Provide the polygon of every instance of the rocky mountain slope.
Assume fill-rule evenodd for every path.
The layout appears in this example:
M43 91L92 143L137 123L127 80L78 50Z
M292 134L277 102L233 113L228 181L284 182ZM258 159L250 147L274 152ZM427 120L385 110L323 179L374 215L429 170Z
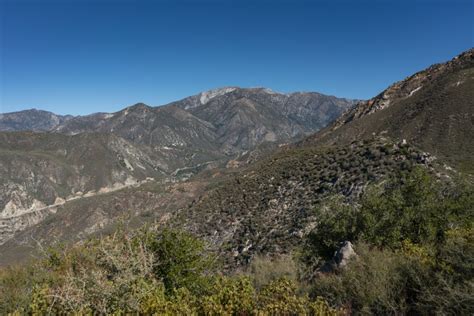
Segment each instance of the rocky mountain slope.
M11 132L1 132L0 137L0 244L10 237L14 232L40 222L50 210L54 211L54 207L79 198L104 193L162 177L164 173L161 169L160 163L145 150L141 150L132 144L112 134L101 134L93 133L70 136L53 133Z
M216 151L227 154L232 154L251 149L264 142L272 142L281 143L293 141L320 129L335 119L344 111L351 107L355 101L314 93L303 93L281 94L262 88L245 89L234 87L228 87L204 92L161 107L150 107L144 104L137 104L118 112L106 115L93 115L74 118L55 128L55 131L68 134L74 134L93 131L114 133L128 140L149 146L157 150L164 147L176 149L183 148L199 148L202 152L207 151L211 152Z
M243 89L228 87L202 93L172 104L188 111L197 117L211 123L217 135L217 143L229 152L248 150L263 142L288 142L318 130L334 120L345 110L354 104L354 101L324 95L317 93L303 93L281 94L265 88Z
M354 108L348 111L328 127L305 140L304 145L311 144L347 144L355 140L370 137L374 134L381 134L399 139L403 139L440 158L444 159L447 163L464 171L474 173L474 48L463 53L446 63L436 64L405 79L394 84L369 101L361 102Z
M166 106L153 108L144 104L137 104L112 114L77 117L72 119L55 129L56 132L72 135L94 131L98 133L111 133L138 145L146 147L162 158L161 161L166 162L166 170L169 174L179 168L192 167L200 164L225 158L224 154L220 152L215 140L216 136L211 124L196 117L186 111L174 106Z
M204 179L193 179L185 182L169 183L161 183L153 181L128 186L118 190L114 190L100 194L83 196L76 199L15 218L0 219L0 239L4 237L4 243L0 245L0 266L26 261L33 256L40 255L42 250L55 243L78 242L91 236L109 233L122 223L126 223L127 227L131 229L155 222L165 222L175 215L177 210L186 206L203 193L208 184ZM13 235L11 231L1 228L8 227L16 227L16 231ZM26 221L34 221L35 225L21 225ZM9 233L14 238L7 238Z

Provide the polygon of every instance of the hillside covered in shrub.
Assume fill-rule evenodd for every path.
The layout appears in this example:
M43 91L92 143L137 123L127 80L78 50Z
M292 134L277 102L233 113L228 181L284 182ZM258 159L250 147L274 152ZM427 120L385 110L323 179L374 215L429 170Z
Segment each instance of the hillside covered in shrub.
M45 250L43 258L24 267L9 268L0 271L0 314L61 314L68 313L91 314L221 315L342 315L351 314L471 314L474 309L473 289L474 253L473 227L474 197L472 185L456 181L446 185L419 167L399 178L393 178L380 185L372 185L363 192L356 203L349 203L343 198L333 195L321 201L311 211L318 220L297 248L289 255L257 256L244 268L231 271L223 269L222 257L206 242L185 231L167 228L163 226L146 227L131 232L124 226L112 235L87 241L81 245L58 247ZM324 269L330 263L334 261L333 252L345 241L353 243L356 254L348 259L347 265Z
M418 166L433 174L439 171L447 172L432 157L403 142L395 142L385 137L375 137L369 140L353 142L350 146L308 147L287 149L251 165L248 169L236 175L209 192L180 213L175 226L180 227L184 226L222 251L228 266L233 267L246 264L256 255L286 253L300 243L315 224L317 219L312 210L322 201L333 194L341 195L348 201L356 201L368 185L375 184L392 177L402 177Z

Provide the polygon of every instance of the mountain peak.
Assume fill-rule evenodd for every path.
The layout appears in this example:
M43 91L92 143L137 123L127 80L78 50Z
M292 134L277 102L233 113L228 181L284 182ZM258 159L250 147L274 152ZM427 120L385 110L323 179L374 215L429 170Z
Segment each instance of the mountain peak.
M130 113L130 112L135 113L143 113L147 112L152 109L152 107L140 102L133 105L127 107L121 111L120 112L124 115L126 115Z
M221 88L218 88L210 90L200 93L200 101L201 105L203 105L207 103L212 99L216 97L221 96L236 90L239 88L237 87L225 87Z
M148 109L152 108L152 107L144 103L140 102L138 103L137 103L128 107L129 110L136 109Z

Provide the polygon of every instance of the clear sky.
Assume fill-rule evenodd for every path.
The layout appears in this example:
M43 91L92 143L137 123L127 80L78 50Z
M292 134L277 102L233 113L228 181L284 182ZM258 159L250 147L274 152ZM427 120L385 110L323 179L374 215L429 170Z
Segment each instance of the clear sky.
M139 101L156 106L213 88L225 86L268 87L280 92L313 91L349 98L371 98L390 84L434 63L445 61L474 46L474 9L472 0L398 0L272 1L190 0L184 1L76 0L0 0L1 37L0 46L0 113L36 107L62 114L84 114L101 111L112 112Z

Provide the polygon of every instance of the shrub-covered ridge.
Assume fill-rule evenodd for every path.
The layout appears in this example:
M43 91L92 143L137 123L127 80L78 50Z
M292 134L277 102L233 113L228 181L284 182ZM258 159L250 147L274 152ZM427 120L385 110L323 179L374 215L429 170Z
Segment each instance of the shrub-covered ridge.
M222 250L230 267L247 264L256 254L282 253L294 248L311 229L315 222L315 217L312 211L316 205L329 196L339 193L352 201L356 200L367 185L377 183L384 179L409 173L415 166L423 166L432 171L435 163L431 157L402 142L396 144L387 138L377 137L369 141L353 142L350 146L321 148L311 147L287 150L257 163L251 168L210 192L183 212L178 225L186 225L190 230L203 237Z

